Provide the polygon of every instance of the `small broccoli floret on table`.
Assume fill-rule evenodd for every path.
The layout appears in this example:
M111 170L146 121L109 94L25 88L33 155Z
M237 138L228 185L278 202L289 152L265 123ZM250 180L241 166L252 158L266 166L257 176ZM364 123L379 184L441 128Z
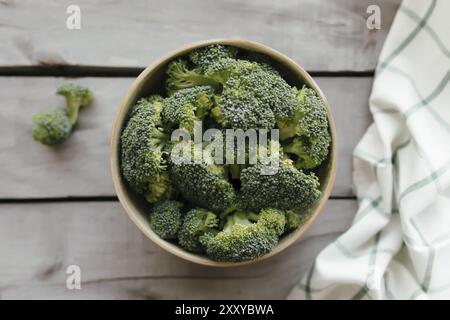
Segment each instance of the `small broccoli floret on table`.
M314 90L309 88L303 87L297 94L297 99L298 103L295 111L295 115L291 120L283 121L278 121L277 124L280 130L280 140L286 140L284 147L284 152L296 156L295 167L305 169L311 169L320 165L327 157L329 150L331 139L328 129L328 122L327 115L324 103Z
M73 126L77 122L79 110L80 108L88 106L92 102L93 98L93 94L88 88L73 84L66 84L59 87L56 94L63 96L66 100L68 108L68 112L69 118Z
M67 109L54 109L42 112L33 116L34 125L32 131L34 139L46 145L54 145L59 144L67 140L77 121L79 108L88 106L93 99L93 95L89 89L84 87L72 84L64 84L57 89L57 94L65 97L67 105Z
M150 225L152 229L157 235L163 239L176 239L179 230L183 222L182 211L183 204L177 201L168 200L156 204L153 209L150 216Z
M285 217L283 212L272 209L264 209L258 215L240 211L228 216L224 227L222 231L216 234L212 233L204 235L200 239L201 243L205 246L207 254L211 259L219 261L239 261L255 259L271 251L278 242L278 237L283 233L285 224Z
M240 201L246 209L256 211L269 207L285 210L305 208L314 202L320 197L319 182L318 178L312 173L307 174L293 166L292 161L288 159L284 159L276 169L273 174L266 175L261 173L265 170L264 165L258 164L244 169L241 173L241 188Z
M198 86L196 87L183 89L175 92L175 93L164 100L164 106L162 116L165 125L169 128L173 128L177 127L186 129L188 132L193 133L194 129L194 120L203 120L213 106L213 93L211 87L205 86Z
M163 107L163 101L161 97L157 96L153 96L149 98L140 100L132 110L128 122L121 135L121 162L122 172L126 180L138 193L143 194L150 203L154 203L161 199L166 198L170 195L172 190L166 164L166 159L167 151L165 150L168 139L162 128L161 117L161 111Z
M54 110L45 111L37 114L33 117L34 125L32 131L34 139L44 144L48 145L52 145L59 144L67 140L70 135L72 128L72 124L68 116L66 111L63 109L52 109Z
M214 232L218 226L219 220L217 216L212 212L201 208L197 208L187 212L182 225L180 229L178 234L179 244L185 249L191 252L200 253L204 251L203 247L200 242L199 238L206 233L210 232Z

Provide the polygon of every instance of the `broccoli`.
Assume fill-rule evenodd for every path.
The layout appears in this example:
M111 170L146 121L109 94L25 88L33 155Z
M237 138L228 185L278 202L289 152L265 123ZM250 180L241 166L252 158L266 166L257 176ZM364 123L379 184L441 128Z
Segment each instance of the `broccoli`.
M35 140L47 145L52 145L59 144L63 142L68 138L70 134L72 129L72 125L70 121L66 111L63 109L52 109L54 110L45 111L37 114L33 117L34 125L32 130L32 134Z
M44 144L51 145L59 144L67 140L77 121L79 108L87 106L91 103L93 96L90 90L87 88L72 84L64 84L57 89L57 94L66 97L67 109L53 109L36 114L33 118L34 124L32 131L34 139Z
M189 202L195 205L209 209L217 212L221 212L234 205L236 197L235 191L233 187L226 177L225 167L214 164L207 164L204 160L200 163L181 161L172 161L170 167L170 172L174 183L181 195Z
M176 239L183 220L182 215L182 209L183 205L181 202L169 200L164 201L156 204L153 209L150 216L150 225L152 229L157 235L163 239Z
M198 254L204 254L213 260L234 262L258 258L271 251L283 235L302 226L311 217L309 208L321 197L320 184L316 169L327 157L331 141L325 104L313 89L292 87L283 79L283 69L278 70L276 62L259 53L242 51L226 45L210 45L193 50L167 64L166 89L158 95L139 100L131 110L121 135L121 168L123 176L132 189L146 198L152 208L149 224L160 237L171 241L187 251ZM249 138L253 132L243 132L248 129L266 129L270 134L267 145L260 140L256 144ZM214 129L205 134L200 144L194 129L196 121L201 121L203 129ZM183 129L182 142L170 141L170 132L176 129ZM234 149L234 164L229 148L232 141ZM271 130L278 127L280 142ZM233 133L232 140L228 129L243 129ZM225 162L216 162L223 152ZM217 144L221 140L226 146ZM251 143L235 144L242 141Z
M270 58L267 56L263 54L256 52L249 52L249 53L245 55L245 60L247 60L252 62L256 62L263 68L267 71L275 73L275 74L279 75L279 72L272 66L272 62Z
M310 215L308 214L303 213L301 214L291 210L285 212L286 222L285 230L287 231L291 231L296 229L301 226L309 219Z
M173 94L179 90L184 89L191 88L197 86L209 86L216 90L220 89L220 83L216 80L211 77L207 77L202 74L199 68L189 69L185 60L180 59L169 63L167 71L167 76L166 89L169 96Z
M273 209L264 209L257 215L240 211L228 216L224 227L222 231L216 234L212 233L208 233L200 238L200 242L206 249L207 255L214 260L221 261L238 261L254 259L263 255L271 251L278 242L278 237L283 233L285 224L285 217L284 213Z
M310 205L320 197L319 181L314 173L305 174L304 172L295 168L290 159L284 159L280 161L280 166L274 174L270 175L262 175L264 167L261 163L249 167L242 170L240 177L241 178L240 201L241 205L248 210L258 211L264 208L270 207L283 210L296 209L302 209Z
M189 69L186 62L178 61L170 65L167 72L168 76L167 86L172 91L198 86L207 85L211 86L217 93L216 105L211 112L213 117L224 127L247 129L252 128L265 129L274 128L276 120L284 120L292 117L297 103L294 92L287 82L277 73L258 63L239 59L234 59L227 56L210 62L205 70L199 68ZM206 46L205 51L215 51Z
M165 124L168 128L173 128L178 125L179 127L187 130L188 132L193 133L195 120L203 120L213 105L213 93L210 87L206 86L198 86L195 87L183 89L176 92L164 100L164 107L162 113L162 117Z
M296 156L295 167L301 169L311 169L317 167L326 159L331 139L328 129L328 121L324 103L317 95L313 89L303 87L297 94L297 99L298 103L295 112L295 116L290 120L277 121L280 132L280 139L283 140L289 139L283 148L286 153Z
M93 98L91 91L87 88L78 85L72 84L66 84L59 87L56 94L63 96L66 100L68 108L68 115L71 123L74 125L76 124L78 117L79 108L88 106L92 102Z
M121 162L122 172L125 178L128 182L138 193L143 194L150 203L154 203L161 199L169 197L172 191L166 164L167 146L168 137L161 127L161 113L163 106L163 99L159 96L153 96L147 99L140 99L131 112L129 120L121 135Z
M204 71L214 67L213 66L216 62L222 59L232 58L232 59L236 57L237 53L237 49L233 47L220 45L218 44L208 46L204 47L192 51L189 55L190 60Z
M182 225L179 231L178 235L179 243L182 247L191 252L200 253L204 251L203 247L200 242L199 238L206 233L215 231L218 226L219 220L217 216L212 212L201 208L197 208L191 210L187 212Z

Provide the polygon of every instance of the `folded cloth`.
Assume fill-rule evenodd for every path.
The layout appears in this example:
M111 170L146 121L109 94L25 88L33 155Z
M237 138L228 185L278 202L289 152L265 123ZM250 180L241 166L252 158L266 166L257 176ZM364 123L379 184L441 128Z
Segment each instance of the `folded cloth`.
M399 9L380 56L369 104L374 121L354 151L354 179L359 207L350 229L322 251L311 268L289 295L289 299L450 299L450 60L450 1L405 0Z

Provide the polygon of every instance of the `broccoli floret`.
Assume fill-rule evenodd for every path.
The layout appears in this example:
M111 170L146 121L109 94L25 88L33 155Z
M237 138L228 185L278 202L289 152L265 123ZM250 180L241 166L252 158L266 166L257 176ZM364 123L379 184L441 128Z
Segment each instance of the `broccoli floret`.
M177 201L168 200L156 204L151 213L150 218L150 225L152 229L157 235L163 239L176 239L183 220L182 215L182 211L183 204Z
M63 96L66 100L68 108L68 115L71 123L74 125L76 124L78 117L79 108L88 106L93 100L93 96L91 92L88 88L73 84L64 84L57 89L57 94Z
M176 65L169 66L168 75L168 87L172 91L194 86L209 85L218 93L217 105L212 112L213 117L224 127L247 129L252 128L263 128L267 129L275 127L275 120L282 120L292 117L297 103L293 90L279 74L257 63L228 57L223 57L210 62L205 70L199 68L189 69L185 62L178 61Z
M286 222L285 230L288 232L296 229L301 226L309 219L310 215L308 214L303 213L301 214L291 210L285 212Z
M211 259L219 261L238 261L254 259L263 255L271 251L278 242L278 237L283 233L285 224L285 218L284 213L273 209L266 209L261 211L257 217L257 221L255 222L254 214L242 212L239 211L227 217L226 223L222 231L216 234L207 234L201 237L200 241L206 249L207 254Z
M42 112L33 116L34 125L32 130L33 136L36 140L44 144L51 145L59 144L67 140L77 121L79 108L87 106L91 103L93 96L90 90L87 88L72 84L66 84L59 87L56 93L65 97L67 105L67 110L63 109L54 109Z
M191 252L200 253L204 251L203 247L198 239L206 233L214 231L218 226L219 220L217 216L212 212L201 208L197 208L187 212L182 225L180 229L178 234L179 244L185 249Z
M216 110L213 115L219 115L218 120L224 127L240 128L245 130L250 128L265 129L269 129L275 127L275 120L284 119L293 116L296 104L296 100L291 87L285 81L282 77L275 73L268 71L263 67L257 63L243 60L237 60L233 63L230 63L225 69L221 71L221 77L215 77L219 80L224 74L228 75L222 84L223 88L222 93L218 98Z
M326 159L331 139L328 129L328 122L326 110L323 102L313 89L304 87L298 91L297 98L298 103L295 112L295 116L290 120L277 122L280 132L280 139L283 140L289 139L283 149L286 153L295 155L296 159L295 163L295 167L305 169L311 169L317 167Z
M142 99L136 104L131 112L129 120L121 136L121 162L122 172L125 178L128 182L138 193L143 194L150 203L154 203L160 199L168 197L172 191L165 157L167 153L166 149L168 138L161 127L161 111L163 107L163 99L158 96L154 96L147 99Z
M233 88L224 89L223 94L217 98L217 106L213 108L211 113L213 118L224 128L233 128L246 130L251 128L258 129L270 129L274 127L275 123L275 116L272 110L265 105L259 100L255 96L252 92Z
M237 54L237 49L233 47L220 45L221 44L214 44L194 50L189 55L190 60L204 71L213 67L214 63L222 59L235 58Z
M162 114L162 117L166 126L173 129L176 126L186 129L188 132L192 133L194 129L194 120L203 120L213 106L213 93L211 87L205 86L199 86L197 87L182 89L176 92L164 100L164 106Z
M272 66L272 62L270 58L267 56L263 54L256 52L249 52L249 53L245 55L245 60L247 60L252 62L256 62L263 68L267 71L275 73L275 74L279 75L279 72Z
M32 131L34 139L44 144L48 145L52 145L59 144L63 142L68 138L70 134L72 129L72 125L66 111L63 109L52 109L54 110L45 111L37 114L33 117L34 125Z
M171 162L170 170L173 181L181 195L189 202L195 205L206 208L213 211L220 212L230 207L234 204L236 196L234 188L227 179L225 174L225 170L223 166L214 164L208 164L203 161L200 163L196 163L193 161L181 161Z
M302 209L308 206L314 202L319 198L321 193L319 189L320 184L318 179L314 173L305 174L304 172L295 168L290 159L285 159L281 161L279 166L274 174L268 175L261 174L265 167L261 164L257 164L244 169L241 173L241 186L240 203L248 210L258 211L264 208L270 207L283 210L298 209Z
M204 76L198 68L193 69L189 69L185 60L180 59L180 60L173 61L168 65L167 74L167 81L166 85L167 93L170 95L174 94L177 91L182 89L191 88L197 86L209 86L215 89L220 89L220 83L211 77Z

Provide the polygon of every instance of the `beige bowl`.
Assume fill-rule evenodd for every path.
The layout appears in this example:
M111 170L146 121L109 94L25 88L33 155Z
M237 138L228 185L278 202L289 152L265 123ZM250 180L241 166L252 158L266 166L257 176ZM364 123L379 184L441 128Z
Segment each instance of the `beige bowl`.
M110 149L110 158L113 182L119 199L129 217L145 235L165 250L192 262L204 265L220 267L236 266L254 263L275 255L285 249L300 238L318 216L330 194L335 178L337 153L335 124L327 100L318 86L308 73L292 60L280 52L258 43L246 40L216 39L189 44L168 54L145 69L137 78L128 90L122 100L114 121ZM123 179L120 171L119 150L120 136L127 113L137 100L150 94L160 92L164 87L163 81L167 64L174 59L187 53L196 48L211 44L219 44L235 46L244 50L257 52L270 56L278 70L282 71L283 75L290 84L298 87L304 84L312 88L319 94L326 104L332 141L329 157L321 166L318 174L321 184L322 195L311 209L311 215L308 221L301 227L281 239L278 244L270 253L253 260L238 262L220 262L214 261L205 256L191 253L172 243L159 238L150 227L148 219L149 207L142 198L134 193Z

